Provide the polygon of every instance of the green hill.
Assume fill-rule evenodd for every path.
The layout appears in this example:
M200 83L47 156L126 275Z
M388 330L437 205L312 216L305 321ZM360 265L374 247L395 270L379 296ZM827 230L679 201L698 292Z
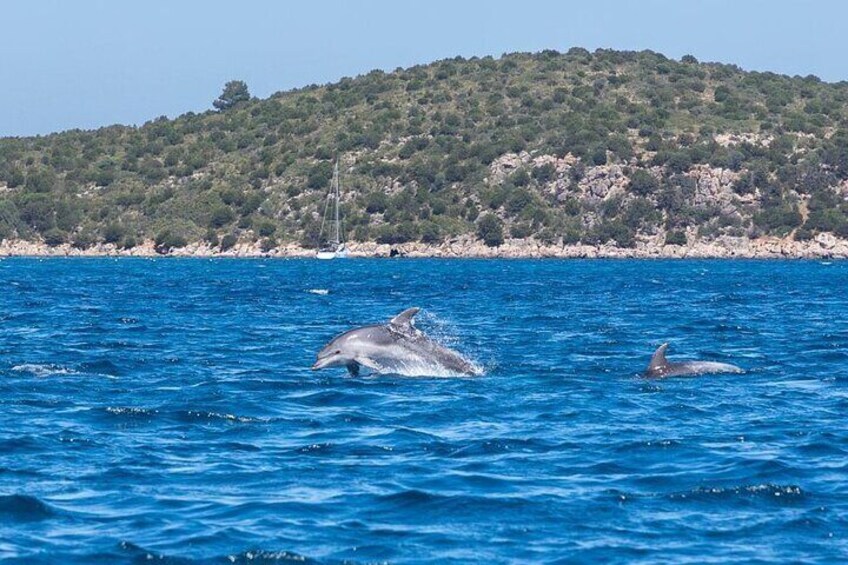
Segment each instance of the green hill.
M278 93L263 101L230 91L208 112L154 120L139 127L111 126L92 131L69 131L44 136L0 139L0 237L87 247L102 241L127 248L153 238L162 251L202 239L227 248L237 241L261 241L265 249L288 241L316 246L325 195L337 155L343 170L345 228L349 239L390 243L421 241L434 244L458 235L475 234L495 246L505 237L528 238L563 244L612 242L626 248L645 238L663 238L671 244L726 235L755 237L766 234L806 239L824 231L848 238L848 83L827 84L816 78L744 71L733 65L701 63L688 56L679 62L652 52L588 51L576 48L564 53L511 54L498 58L451 59L387 73L379 71L325 85Z

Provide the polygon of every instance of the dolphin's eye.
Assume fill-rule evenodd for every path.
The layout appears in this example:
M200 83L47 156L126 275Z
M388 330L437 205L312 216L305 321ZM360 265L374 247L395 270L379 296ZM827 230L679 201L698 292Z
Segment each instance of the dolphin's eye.
M340 350L336 350L335 353L337 355L341 353L341 351Z

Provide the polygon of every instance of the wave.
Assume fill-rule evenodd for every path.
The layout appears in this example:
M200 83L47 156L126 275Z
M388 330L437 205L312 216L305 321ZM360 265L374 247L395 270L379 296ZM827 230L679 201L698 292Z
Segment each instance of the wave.
M667 497L673 500L689 500L704 501L718 499L729 499L741 497L780 501L797 501L803 498L805 494L801 487L794 485L781 485L766 483L767 484L732 486L728 487L701 487L685 492L672 493Z
M99 360L81 363L79 371L90 375L112 377L118 376L121 372L121 370L118 366L108 359L99 359Z
M248 564L252 565L268 563L296 563L311 564L322 563L309 557L294 552L257 549L246 550L238 553L222 555L216 557L195 559L172 556L149 550L131 542L123 541L118 544L117 551L108 555L101 554L96 556L107 560L120 560L129 557L135 562L141 562L154 561L158 563L173 564L202 563L240 564ZM345 563L355 563L346 559Z
M148 418L156 416L171 417L184 422L193 423L200 421L220 421L234 423L265 423L269 421L265 419L243 416L227 413L197 410L185 410L173 412L160 412L160 410L152 408L125 406L110 406L105 408L106 413L116 416L123 416L135 418Z
M332 453L335 448L335 444L328 442L323 443L317 443L299 447L291 451L294 453L308 455L326 455Z
M0 496L0 517L5 517L20 521L36 521L46 519L56 515L56 511L47 504L35 496L15 494L13 495Z
M229 413L223 413L211 411L192 410L188 410L177 413L179 418L187 421L194 422L200 420L220 420L235 423L264 423L268 421L264 419L237 415Z
M538 439L495 438L476 441L455 450L449 455L452 457L467 457L484 456L511 453L543 453L554 448L554 445Z
M142 417L148 417L158 415L158 410L139 407L108 407L104 410L109 414L121 416Z
M524 507L532 503L528 497L520 496L512 496L501 493L491 495L459 493L453 491L447 492L434 492L414 488L377 496L374 501L376 506L392 514L405 515L406 511L423 512L429 512L435 515L449 515L454 516L458 514L477 515L481 513L498 512L505 512Z
M328 290L330 289L321 289L316 288L312 289L310 289L306 292L313 294L320 295L328 295L330 291Z
M247 563L252 565L258 563L278 563L282 562L311 563L320 563L311 558L296 553L285 551L249 550L238 554L226 556L226 561L237 565ZM346 559L345 563L353 563Z

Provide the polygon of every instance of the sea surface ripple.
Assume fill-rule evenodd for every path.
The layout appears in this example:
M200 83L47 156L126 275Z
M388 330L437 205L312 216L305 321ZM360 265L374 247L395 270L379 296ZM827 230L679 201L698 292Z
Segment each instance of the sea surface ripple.
M848 263L792 261L662 261L376 260L4 259L0 269L0 559L24 563L135 563L156 559L166 563L393 562L784 562L835 563L848 558ZM347 377L344 370L309 371L315 354L332 336L354 325L383 321L410 305L424 307L417 326L466 353L487 370L478 378ZM670 358L703 358L739 364L746 373L660 380L640 377L655 346L670 340Z

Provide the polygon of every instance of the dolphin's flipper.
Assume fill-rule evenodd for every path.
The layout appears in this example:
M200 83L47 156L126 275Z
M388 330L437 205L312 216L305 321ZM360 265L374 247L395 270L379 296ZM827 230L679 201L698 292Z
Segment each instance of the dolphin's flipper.
M358 377L359 375L360 369L360 365L357 363L351 363L346 365L346 367L351 377Z
M647 370L648 373L661 373L668 365L665 355L669 345L668 343L664 343L656 350L652 357Z
M394 317L390 320L389 325L394 329L403 332L413 330L413 319L421 309L417 307L413 307L405 310Z
M372 359L365 357L357 357L355 360L357 364L365 367L375 372L382 372L382 367Z

